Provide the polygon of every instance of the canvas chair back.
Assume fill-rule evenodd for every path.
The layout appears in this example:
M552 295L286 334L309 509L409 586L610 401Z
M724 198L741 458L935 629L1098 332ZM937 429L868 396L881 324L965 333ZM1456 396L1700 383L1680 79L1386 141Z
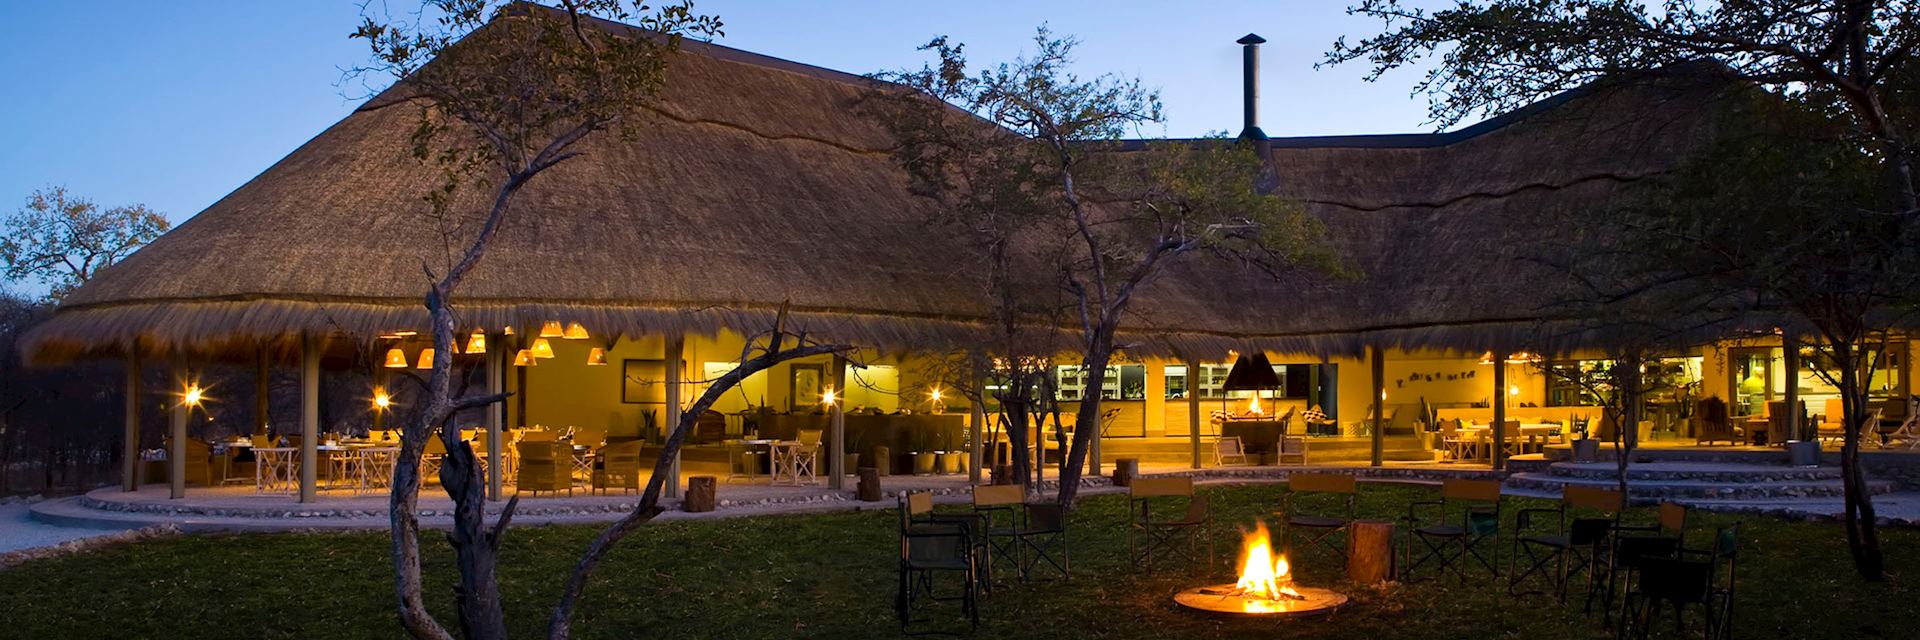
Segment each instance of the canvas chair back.
M1133 498L1140 498L1174 496L1193 496L1193 482L1191 477L1179 476L1177 477L1149 478L1133 478L1129 485L1129 495Z
M1457 418L1450 420L1439 420L1439 429L1444 439L1452 439L1458 436L1460 422Z
M553 442L557 440L559 434L555 431L547 430L523 430L520 435L520 442Z
M1351 494L1357 492L1356 476L1341 474L1309 473L1289 474L1288 483L1289 490L1294 492L1337 493Z
M1233 456L1244 455L1241 441L1238 436L1220 437L1216 442L1216 448L1219 455L1224 456Z
M424 446L423 455L442 456L446 454L445 444L437 434L429 437Z
M1304 455L1306 451L1306 440L1302 437L1285 437L1283 436L1278 443L1280 453L1288 455Z
M932 493L927 492L915 492L907 494L906 501L907 514L912 515L920 515L930 513L933 509Z
M253 447L257 449L264 448L270 448L274 446L273 438L264 434L250 436L250 441Z
M1624 508L1624 497L1618 490L1574 485L1568 485L1563 488L1563 499L1568 506L1575 508L1596 510L1614 514L1620 513Z
M1498 502L1501 497L1501 485L1499 481L1489 480L1454 479L1445 479L1442 485L1442 497L1448 500L1461 500L1485 502Z
M822 437L822 431L818 430L800 430L797 439L804 447L814 447L820 444Z
M974 507L1013 505L1022 504L1025 498L1024 489L1021 485L985 485L975 487L972 495Z
M1684 532L1687 514L1687 507L1671 502L1663 502L1659 505L1658 514L1658 522L1662 530L1670 532Z

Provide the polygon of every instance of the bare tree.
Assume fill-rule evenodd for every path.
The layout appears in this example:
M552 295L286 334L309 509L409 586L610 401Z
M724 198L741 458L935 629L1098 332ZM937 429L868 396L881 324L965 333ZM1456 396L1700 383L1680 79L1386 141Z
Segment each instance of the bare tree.
M72 195L64 186L56 186L31 193L22 209L0 219L0 228L6 229L0 237L0 266L8 280L36 280L49 288L48 298L57 300L90 279L101 270L125 257L171 228L165 217L139 204L103 209L89 199Z
M1060 476L1060 502L1071 506L1099 422L1105 370L1117 353L1132 347L1119 336L1138 292L1184 256L1203 252L1231 256L1275 269L1302 262L1333 269L1337 264L1316 241L1322 227L1299 204L1270 194L1271 175L1256 148L1221 137L1200 141L1124 145L1125 137L1163 119L1158 94L1135 80L1106 75L1085 79L1071 72L1074 39L1055 37L1043 27L1034 38L1035 52L1012 61L971 72L962 46L939 37L925 46L937 59L919 70L878 74L906 91L898 99L922 101L920 109L890 109L886 122L900 139L895 154L922 193L939 199L986 243L1009 252L1008 264L1023 264L1046 278L1013 283L990 292L1005 334L1009 309L1038 308L1044 312L1013 321L1072 327L1074 336L1051 348L1070 347L1090 375ZM1050 324L1050 318L1064 315L1065 323Z
M493 192L479 227L443 271L423 262L430 286L423 302L430 315L435 355L419 408L406 423L389 500L396 595L403 625L416 638L451 638L451 633L427 611L422 595L417 512L420 460L427 439L437 431L448 452L439 472L441 484L455 504L454 526L449 535L459 566L458 609L463 637L500 639L507 633L496 574L499 546L518 500L510 500L492 528L485 521L485 484L479 459L446 423L457 412L499 402L505 395L455 396L452 354L458 327L453 300L462 280L481 262L519 192L539 175L579 155L575 145L594 133L620 129L661 87L665 67L683 33L716 34L721 23L712 17L695 15L684 1L658 8L612 0L567 0L559 11L525 3L496 4L493 0L427 0L412 24L363 10L363 23L352 35L370 44L373 63L351 73L358 77L385 75L421 109L414 137L414 155L442 167L447 182L428 195L437 216L448 217L463 188L481 188ZM599 19L627 22L640 30L621 33L592 23Z

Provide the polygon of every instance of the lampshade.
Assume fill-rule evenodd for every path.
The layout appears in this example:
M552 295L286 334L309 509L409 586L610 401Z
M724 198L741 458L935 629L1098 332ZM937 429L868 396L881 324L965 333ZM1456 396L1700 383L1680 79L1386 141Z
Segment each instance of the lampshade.
M550 358L554 357L554 353L549 342L546 338L537 338L530 346L531 354L537 358Z
M484 332L476 329L470 336L467 345L465 353L470 354L483 354L486 350L486 338Z
M384 366L387 368L405 368L409 365L404 351L398 347L394 347L387 352L384 359Z
M431 347L423 348L419 355L416 368L421 369L431 369L433 365L433 361L435 350Z
M565 336L560 322L556 321L547 321L542 327L539 333L539 337L544 338L556 338Z
M509 335L507 336L515 335L515 331L511 325L503 327L503 335Z
M589 334L582 324L578 322L574 322L567 325L563 335L564 339L575 340L589 339Z
M588 355L586 364L592 366L607 365L607 360L603 349L599 347L592 347Z
M516 354L513 361L514 366L536 366L538 362L528 349L521 349Z
M1264 352L1255 352L1241 355L1233 364L1222 386L1222 390L1233 391L1264 390L1279 389L1282 385Z

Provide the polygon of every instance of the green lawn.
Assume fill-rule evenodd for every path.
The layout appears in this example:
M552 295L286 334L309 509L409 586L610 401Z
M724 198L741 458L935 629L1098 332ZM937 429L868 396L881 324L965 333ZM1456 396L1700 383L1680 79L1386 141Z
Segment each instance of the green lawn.
M177 537L33 563L0 572L0 637L191 637L396 637L384 534L292 534ZM580 611L579 637L897 637L892 605L896 515L885 511L671 523L641 530L603 564ZM1204 488L1215 497L1219 562L1214 568L1140 576L1125 562L1124 497L1089 498L1075 517L1071 582L1003 587L984 603L983 638L1307 637L1312 638L1611 638L1590 618L1545 596L1509 597L1499 585L1430 581L1378 590L1337 584L1339 570L1332 558L1313 554L1293 560L1302 582L1347 590L1355 601L1331 618L1288 622L1224 620L1188 614L1173 607L1169 594L1187 586L1230 580L1237 530L1278 502L1278 486ZM1919 536L1913 531L1885 532L1893 580L1870 586L1853 577L1837 525L1749 518L1742 544L1737 636L1761 638L1907 637L1920 626L1920 590L1899 580L1920 574ZM515 528L506 544L503 577L510 623L520 637L540 635L561 577L596 529L584 527ZM1407 502L1429 494L1421 488L1362 485L1361 509L1374 518L1403 514ZM429 537L429 598L451 625L451 554ZM1693 525L1703 531L1730 517L1696 516ZM953 606L940 612L957 621Z

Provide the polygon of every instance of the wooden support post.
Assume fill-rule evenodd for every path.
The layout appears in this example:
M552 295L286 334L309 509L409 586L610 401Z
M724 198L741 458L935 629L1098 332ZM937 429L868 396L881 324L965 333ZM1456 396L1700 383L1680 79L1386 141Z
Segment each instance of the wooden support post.
M1120 487L1130 486L1132 480L1139 475L1139 460L1135 458L1119 458L1116 462L1112 479L1113 486Z
M142 463L140 455L141 435L140 413L142 364L137 349L130 346L127 361L124 415L123 467L123 490L129 492L137 490L139 482L139 473Z
M832 358L830 377L835 395L833 404L829 408L830 425L825 464L828 475L828 488L840 491L844 486L844 478L847 472L844 468L845 450L845 417L844 413L848 362L844 356L837 354Z
M1370 346L1371 388L1372 392L1371 403L1373 407L1371 429L1371 466L1380 467L1384 464L1385 395L1384 350L1379 344Z
M264 344L258 349L256 364L254 425L253 434L265 434L270 424L270 387L271 365L268 347Z
M1198 358L1189 356L1185 362L1186 370L1186 396L1190 425L1191 468L1198 469L1203 467L1202 458L1201 431L1202 426L1198 384L1200 379L1200 364Z
M1800 400L1798 394L1798 376L1800 365L1797 336L1791 332L1783 333L1783 365L1786 377L1784 398L1787 415L1785 422L1785 435L1788 440L1811 440L1811 437L1803 437L1800 421L1803 413L1800 409Z
M858 470L859 480L857 487L857 499L866 502L880 502L883 496L879 470L872 467L863 467Z
M684 334L674 333L666 337L665 350L665 423L669 434L680 427L682 419L681 390L682 374L681 365L684 349ZM676 450L669 466L669 477L663 485L668 488L667 497L678 498L682 494L680 483L681 457Z
M1491 451L1490 455L1491 465L1494 470L1504 469L1505 461L1507 410L1509 395L1507 390L1506 361L1509 352L1502 350L1494 350L1492 356L1494 379L1493 423L1491 427Z
M711 512L716 508L717 498L717 485L715 476L690 476L685 499L682 504L685 512Z
M487 335L488 348L484 355L487 394L503 393L506 381L504 367L510 345L505 335L501 334ZM484 409L487 451L500 452L504 447L503 425L507 409L507 400L499 402ZM491 500L497 501L504 498L503 483L504 467L500 464L488 464L486 473L487 489L486 495ZM489 453L498 461L503 461L505 456L495 453ZM458 424L450 424L449 428L459 428Z
M369 377L372 388L369 393L375 394L384 393L387 376L376 341L369 349L374 357L370 359L370 368ZM386 410L375 403L370 403L369 407L372 413L369 437L377 437L372 432L380 431L384 429L385 416Z
M185 497L186 446L188 413L190 408L183 398L173 398L172 403L168 458L169 470L170 498L181 499ZM176 383L183 383L186 379L184 369L176 365L174 369Z
M1350 523L1348 531L1351 538L1347 561L1348 576L1355 584L1370 585L1383 583L1392 577L1394 555L1392 541L1394 525L1391 521L1379 520L1357 520Z
M302 336L301 363L301 445L299 475L300 479L299 502L310 503L317 500L317 485L319 424L320 338L313 336Z
M982 468L994 462L986 457L985 400L987 396L985 389L985 378L977 373L972 380L973 388L979 397L973 401L969 416L970 438L969 482L974 486L982 483Z

